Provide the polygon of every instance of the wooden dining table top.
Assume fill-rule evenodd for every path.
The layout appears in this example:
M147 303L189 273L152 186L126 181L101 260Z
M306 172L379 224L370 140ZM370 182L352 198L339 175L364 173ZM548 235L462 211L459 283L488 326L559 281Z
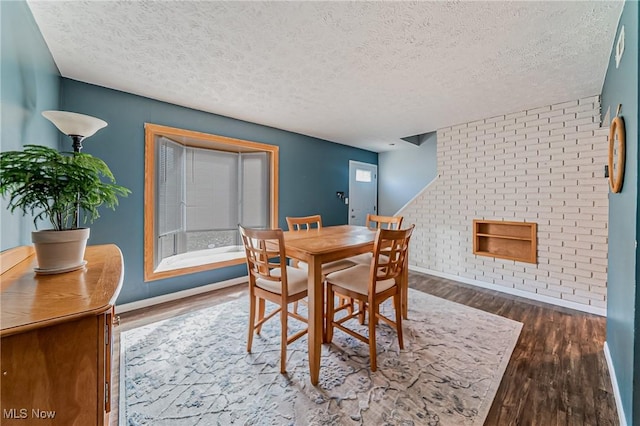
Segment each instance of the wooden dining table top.
M284 232L286 256L307 262L314 257L321 257L323 263L371 251L375 237L376 231L363 226L344 225L326 227Z

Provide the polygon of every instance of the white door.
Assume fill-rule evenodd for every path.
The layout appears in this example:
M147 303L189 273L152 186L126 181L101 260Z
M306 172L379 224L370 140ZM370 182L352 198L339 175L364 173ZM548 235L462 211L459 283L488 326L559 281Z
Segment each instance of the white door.
M348 224L355 225L365 226L367 214L377 214L377 165L353 161L349 161L349 217Z

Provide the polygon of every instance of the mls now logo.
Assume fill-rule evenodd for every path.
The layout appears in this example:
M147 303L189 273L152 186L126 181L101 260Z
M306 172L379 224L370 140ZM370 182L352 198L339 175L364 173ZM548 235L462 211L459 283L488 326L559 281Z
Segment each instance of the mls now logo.
M31 409L31 413L27 408L13 408L9 409L3 409L3 419L24 419L28 418L41 419L51 419L55 418L56 413L55 411L36 409Z

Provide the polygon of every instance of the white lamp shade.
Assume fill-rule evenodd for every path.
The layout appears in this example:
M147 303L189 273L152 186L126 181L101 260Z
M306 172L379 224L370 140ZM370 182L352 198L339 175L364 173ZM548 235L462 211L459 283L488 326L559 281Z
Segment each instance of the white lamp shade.
M67 135L73 135L80 136L84 138L91 136L101 129L107 126L106 122L100 119L91 116L65 111L56 111L50 110L48 111L43 111L42 115L49 120L63 133Z

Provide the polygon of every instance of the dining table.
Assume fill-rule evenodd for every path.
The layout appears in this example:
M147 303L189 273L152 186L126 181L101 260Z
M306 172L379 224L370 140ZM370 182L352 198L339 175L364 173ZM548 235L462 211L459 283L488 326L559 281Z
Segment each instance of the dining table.
M322 274L322 264L373 251L376 230L364 226L344 225L339 225L284 232L284 240L286 256L307 263L308 267L308 349L310 376L311 383L315 386L319 383L320 364L322 345L324 338L324 278ZM407 318L407 268L405 267L401 287L401 309L403 317Z

